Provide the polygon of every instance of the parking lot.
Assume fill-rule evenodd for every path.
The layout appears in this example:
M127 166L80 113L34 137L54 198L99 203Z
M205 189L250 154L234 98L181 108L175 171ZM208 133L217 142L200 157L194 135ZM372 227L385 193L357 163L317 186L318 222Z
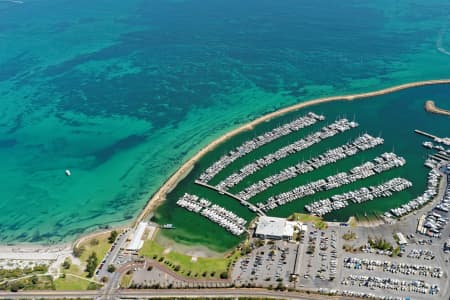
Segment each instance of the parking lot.
M269 242L253 251L248 255L240 259L233 270L232 278L237 286L245 286L249 284L253 284L257 286L275 286L280 283L287 285L294 271L296 261L297 251L299 245L296 243L284 241L276 241L272 242Z

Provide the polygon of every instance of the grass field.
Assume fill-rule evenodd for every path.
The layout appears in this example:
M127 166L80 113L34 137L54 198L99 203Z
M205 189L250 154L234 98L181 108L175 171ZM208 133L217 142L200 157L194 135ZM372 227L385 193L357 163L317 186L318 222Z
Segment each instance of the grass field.
M90 254L94 251L96 253L99 260L100 261L102 260L111 247L111 245L108 241L109 233L103 233L91 238L84 241L80 244L80 247L84 247L85 249L80 258L83 262L85 262ZM98 244L95 243L94 240L98 241Z
M165 248L153 241L146 241L140 252L140 254L150 258L171 269L183 276L195 278L220 278L221 273L228 273L231 264L238 256L240 252L237 251L229 257L219 258L202 258L200 257L195 260L190 256L175 252L164 253Z
M56 290L87 290L87 289L89 285L89 281L88 280L84 280L79 278L68 275L67 274L65 278L59 278L54 281L54 283Z
M323 220L319 217L307 214L297 213L295 213L288 217L288 220L292 221L296 221L306 223L315 223Z
M65 269L61 268L61 272L66 274L66 278L59 278L55 280L55 286L57 290L86 290L89 285L89 281L79 278L70 275L70 274L77 275L83 277L87 277L87 272L85 271L86 261L91 253L95 252L98 258L99 264L110 249L111 245L108 241L109 233L102 233L84 241L78 246L85 249L79 258L82 264L79 266L72 263L69 269Z
M124 274L121 279L120 283L120 287L123 288L128 288L130 286L132 279L132 275Z

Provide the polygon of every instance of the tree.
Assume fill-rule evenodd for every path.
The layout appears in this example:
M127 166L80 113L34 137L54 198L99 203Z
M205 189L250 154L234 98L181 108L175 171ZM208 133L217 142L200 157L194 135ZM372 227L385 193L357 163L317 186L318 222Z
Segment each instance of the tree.
M37 284L39 280L37 276L35 275L34 274L31 278L31 282L33 285Z
M220 278L223 279L227 279L228 277L228 273L227 272L223 272L220 274Z
M97 256L95 252L92 252L90 256L88 257L85 271L88 272L87 278L88 277L93 277L95 270L98 264L98 260Z
M71 265L71 261L70 258L66 258L63 263L62 266L63 268L67 270L68 269L69 269Z
M113 273L116 269L117 268L113 265L112 264L108 265L107 271L111 273Z
M85 250L85 247L83 246L79 246L81 247L75 247L73 250L73 252L74 256L80 258L78 257L82 257L81 256Z
M108 238L108 242L112 244L116 239L118 235L118 232L115 230L113 230L110 234L110 236Z

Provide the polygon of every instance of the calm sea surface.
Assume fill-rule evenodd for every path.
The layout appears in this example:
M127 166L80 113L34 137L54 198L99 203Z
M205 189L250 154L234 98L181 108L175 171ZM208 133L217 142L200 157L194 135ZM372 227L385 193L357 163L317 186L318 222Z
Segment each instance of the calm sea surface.
M225 132L261 115L287 105L321 96L368 91L411 81L450 77L450 3L446 1L330 1L214 1L109 1L23 0L23 3L0 1L0 243L29 242L53 243L72 239L81 233L111 224L123 223L133 218L162 183L186 160L202 147ZM426 174L422 165L425 152L420 145L421 139L410 133L416 127L450 136L448 118L426 115L422 108L424 99L433 98L439 106L450 108L449 87L438 86L410 90L360 102L327 104L310 110L326 114L329 120L344 114L362 124L358 129L342 138L346 140L359 132L380 133L386 140L385 148L408 158L408 166L385 176L406 175L418 182L413 189L388 202L370 203L361 211L381 211L422 191ZM167 204L159 209L157 216L161 222L170 221L179 227L168 234L177 240L188 243L209 243L222 230L199 218L185 217L172 206L182 187L190 188L189 180L221 152L212 152L171 195ZM224 250L239 241L226 235L222 244L212 242L210 248ZM272 212L276 215L286 215L289 210L301 210L302 205L296 204ZM217 197L216 202L240 210L239 204ZM353 211L350 207L331 219L345 218ZM342 162L339 171L354 165L356 161ZM223 147L222 151L247 136L240 136ZM194 226L205 225L203 233L194 232ZM71 169L72 177L65 177L64 169ZM243 216L250 219L252 214L242 211ZM376 155L377 149L366 156Z

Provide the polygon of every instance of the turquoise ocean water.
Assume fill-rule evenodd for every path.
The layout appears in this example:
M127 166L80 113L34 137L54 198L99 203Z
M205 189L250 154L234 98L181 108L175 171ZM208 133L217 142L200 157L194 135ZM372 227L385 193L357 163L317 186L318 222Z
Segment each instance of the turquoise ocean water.
M81 233L107 225L123 223L133 218L151 195L178 166L210 141L238 125L281 107L316 97L373 90L410 81L450 77L450 3L446 1L314 1L160 1L109 1L23 0L23 2L0 1L0 243L29 242L53 243L72 239ZM435 99L438 104L449 107L448 99ZM71 178L64 175L64 169L72 170Z

